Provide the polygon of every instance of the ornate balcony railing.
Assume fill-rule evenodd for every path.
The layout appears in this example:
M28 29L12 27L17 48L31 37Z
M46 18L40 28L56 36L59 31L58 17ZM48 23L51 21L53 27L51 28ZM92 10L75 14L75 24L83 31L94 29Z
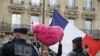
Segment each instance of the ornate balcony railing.
M83 11L90 12L94 12L95 10L95 8L93 7L89 8L85 7L83 7Z
M29 5L32 6L42 6L42 3L35 3L29 2Z
M43 4L42 3L36 4L32 4L32 2L29 2L29 6L30 5L27 9L29 14L38 14L36 15L42 14L42 8L43 10L42 6Z
M30 32L32 31L30 30L32 26L30 25L21 25L23 24L19 25L15 24L13 25L8 23L4 23L0 22L0 33L3 32L13 32L13 29L17 27L24 27L29 29L29 33Z
M66 6L66 9L69 10L77 10L79 8L76 6Z
M60 5L58 4L48 4L48 7L51 9L59 9L60 7Z
M88 34L94 37L95 38L100 39L100 30L93 30L81 29L81 30L87 34Z
M12 32L13 28L12 30L11 24L2 22L0 22L0 33L5 32ZM100 39L99 36L100 38L100 30L93 30L81 29L82 31L86 33L91 35L92 36L98 38L96 39ZM29 29L30 31L28 32L31 32L30 28L32 27L29 25L20 25L20 27L25 27ZM41 47L40 46L39 42L35 42L32 44L36 45L37 48ZM55 53L49 49L49 53L51 56L55 56ZM16 27L18 26L17 24Z
M12 28L12 25L8 23L4 23L0 22L0 33L5 32L13 32L14 26ZM82 31L92 36L100 39L99 36L100 38L100 30L93 30L81 29ZM32 29L31 31L32 27L31 25L23 25L21 24L20 26L18 25L15 26L18 27L24 27L29 29L29 33L32 33Z

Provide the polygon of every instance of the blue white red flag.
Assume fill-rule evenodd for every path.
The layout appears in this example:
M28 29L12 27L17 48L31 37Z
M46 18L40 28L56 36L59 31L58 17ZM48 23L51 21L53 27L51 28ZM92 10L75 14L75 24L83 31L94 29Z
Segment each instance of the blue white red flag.
M52 19L50 26L59 26L62 27L64 29L64 35L62 40L62 56L67 56L68 53L73 50L72 49L73 47L72 46L72 40L77 37L82 37L83 39L84 46L86 44L86 45L89 45L89 48L92 49L92 51L90 50L90 53L94 56L95 54L93 54L96 53L98 49L95 49L96 47L99 47L95 44L94 46L91 42L93 42L93 43L98 43L92 39L90 36L87 35L87 34L81 31L81 30L74 26L75 26L68 22L69 21L60 15L60 13L58 13L58 11L56 10L53 11L53 14L52 17L53 19ZM58 43L52 46L51 46L50 47L53 51L57 53L58 50ZM95 52L93 53L93 52ZM91 40L90 39L91 39ZM84 42L85 41L85 42ZM99 44L100 44L100 43Z

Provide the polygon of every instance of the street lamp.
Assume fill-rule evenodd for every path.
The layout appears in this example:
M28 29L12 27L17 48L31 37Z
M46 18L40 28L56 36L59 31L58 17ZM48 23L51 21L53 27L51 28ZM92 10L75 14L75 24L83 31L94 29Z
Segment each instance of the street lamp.
M43 0L43 18L42 22L44 25L45 21L45 0ZM49 51L48 50L48 48L44 45L40 45L42 46L42 52L45 50Z
M43 0L43 18L42 22L44 25L45 21L45 0Z

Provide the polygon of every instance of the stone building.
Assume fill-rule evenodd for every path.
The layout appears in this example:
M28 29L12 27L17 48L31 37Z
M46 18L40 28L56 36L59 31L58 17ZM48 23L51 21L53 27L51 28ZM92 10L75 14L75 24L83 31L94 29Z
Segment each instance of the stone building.
M60 14L66 18L67 19L68 17L68 21L76 26L80 29L88 34L92 35L93 36L97 39L100 39L99 35L100 31L100 18L99 20L100 16L100 0L0 0L0 38L1 42L4 38L9 37L11 37L13 29L16 27L28 27L26 28L30 29L29 34L29 39L31 40L35 40L31 37L33 37L32 30L31 32L32 25L39 23L43 23L44 24L49 25L50 22L52 18L52 9L54 8L58 10Z

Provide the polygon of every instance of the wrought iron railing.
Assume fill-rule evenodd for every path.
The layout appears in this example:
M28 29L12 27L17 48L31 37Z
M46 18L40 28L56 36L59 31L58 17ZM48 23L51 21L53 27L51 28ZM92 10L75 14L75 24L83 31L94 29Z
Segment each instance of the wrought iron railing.
M11 24L7 23L0 22L0 33L5 32L12 32L13 28L12 29ZM100 38L100 30L93 30L81 29L82 31L86 33L91 35L92 36L97 38L100 39L99 36ZM30 31L28 32L31 32L30 28L32 27L29 25L22 25L19 27L25 27L29 29ZM55 53L49 49L49 53L51 56L55 56ZM37 47L39 47L39 43L35 43L36 42L32 43L35 45L36 44ZM17 24L16 27L18 26Z
M94 7L88 8L87 7L83 7L83 10L87 12L94 12L95 10L95 8Z
M18 26L20 25L14 25L12 28L12 25L8 23L4 23L0 22L0 33L5 32L13 32L13 29L17 27L24 27L29 29L29 33L32 33L32 29L31 31L32 27L31 25L22 25ZM100 30L93 30L81 29L82 31L94 37L95 37L99 38L100 36Z
M60 5L58 4L48 4L48 7L52 9L56 9L56 10L60 8Z
M24 27L29 29L29 32L32 32L31 29L32 26L30 25L21 25L23 24L19 25L15 24L14 25L7 23L2 23L1 21L0 26L0 33L3 32L13 32L13 29L16 28L20 27Z
M67 4L66 8L69 10L75 10L79 8L76 6L68 6Z
M87 34L88 34L94 37L95 38L100 39L100 30L93 30L81 29L81 30Z

